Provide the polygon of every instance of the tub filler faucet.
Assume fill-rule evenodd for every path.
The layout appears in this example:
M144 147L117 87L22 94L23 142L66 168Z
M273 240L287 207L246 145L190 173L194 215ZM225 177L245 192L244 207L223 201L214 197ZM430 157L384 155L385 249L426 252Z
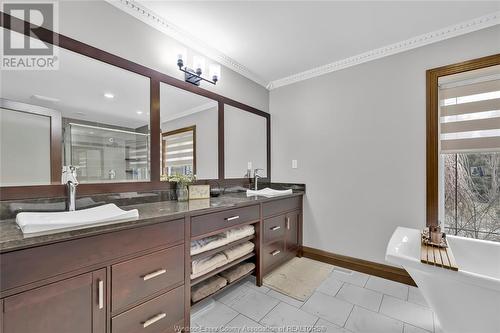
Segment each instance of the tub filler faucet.
M77 180L76 171L76 167L71 165L67 166L63 166L62 175L62 184L66 184L67 190L67 204L66 206L68 211L74 211L76 208L75 200L76 196L76 188L79 184Z

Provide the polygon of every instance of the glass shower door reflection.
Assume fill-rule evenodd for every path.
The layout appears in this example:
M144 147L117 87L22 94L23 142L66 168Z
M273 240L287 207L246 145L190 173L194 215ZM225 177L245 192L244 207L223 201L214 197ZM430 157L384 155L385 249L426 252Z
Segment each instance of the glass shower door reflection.
M65 164L76 165L78 178L81 183L125 182L136 181L148 181L150 177L149 134L148 126L135 129L122 129L73 123L69 123L65 130Z

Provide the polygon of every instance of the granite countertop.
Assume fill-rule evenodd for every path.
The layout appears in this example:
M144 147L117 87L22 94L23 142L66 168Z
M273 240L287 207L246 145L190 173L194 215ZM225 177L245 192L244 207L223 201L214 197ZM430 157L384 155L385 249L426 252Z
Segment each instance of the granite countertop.
M253 196L247 197L245 193L237 193L225 194L218 197L207 199L195 200L187 202L165 201L139 204L120 207L125 210L138 209L139 213L139 217L131 220L107 223L103 225L86 227L81 229L76 229L61 231L54 231L41 235L24 236L18 227L14 219L10 219L0 220L0 252L5 252L27 248L62 241L85 237L103 233L121 230L185 217L184 216L188 213L192 215L202 214L234 207L238 207L250 205L268 201L303 195L303 191L295 191L293 194L271 198Z

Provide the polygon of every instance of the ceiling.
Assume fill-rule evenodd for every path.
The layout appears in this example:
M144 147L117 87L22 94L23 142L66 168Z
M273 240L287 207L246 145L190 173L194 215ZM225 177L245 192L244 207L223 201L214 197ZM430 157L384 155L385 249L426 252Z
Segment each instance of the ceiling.
M162 1L138 0L137 2L148 10L157 14L183 32L235 61L264 82L272 82L305 71L424 34L486 15L500 10L500 2L458 1L370 1L366 2L356 1Z

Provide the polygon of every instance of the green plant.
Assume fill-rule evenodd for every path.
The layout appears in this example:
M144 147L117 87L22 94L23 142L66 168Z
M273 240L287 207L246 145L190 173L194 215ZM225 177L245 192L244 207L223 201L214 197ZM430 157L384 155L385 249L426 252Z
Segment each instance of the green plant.
M169 175L162 175L161 178L162 181L174 182L181 186L186 186L193 183L196 179L196 175L190 174L177 174L179 173L173 175L167 176Z

